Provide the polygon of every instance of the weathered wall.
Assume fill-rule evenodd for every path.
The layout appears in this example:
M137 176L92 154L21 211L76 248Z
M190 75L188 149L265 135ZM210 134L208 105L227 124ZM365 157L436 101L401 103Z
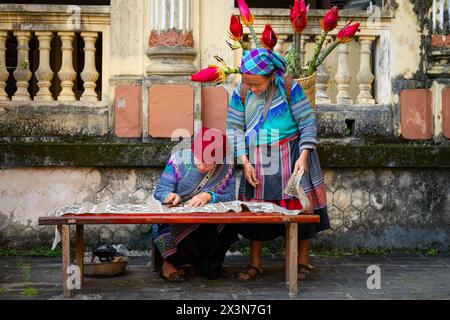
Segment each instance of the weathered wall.
M450 240L450 170L362 169L325 169L328 201L332 230L323 233L314 241L314 245L338 248L371 247L399 248L404 247L433 247L447 248ZM35 169L27 168L0 170L0 245L14 247L25 246L50 245L55 228L38 226L37 217L47 215L54 210L69 204L84 202L99 203L105 201L118 201L130 203L144 203L151 194L160 174L160 169L66 168ZM88 226L87 231L87 245L91 246L100 244L121 242L134 249L149 248L149 226Z
M391 42L391 54L392 58L391 71L392 77L402 76L406 79L412 79L416 72L423 67L421 64L421 60L425 50L421 45L423 31L419 22L419 19L424 18L418 16L414 9L413 1L397 1L397 5L395 9L395 16L392 21Z
M111 0L111 76L122 75L136 75L143 76L146 65L146 56L145 51L148 45L149 31L145 32L146 21L149 21L149 12L145 3L150 1L134 0L129 0L125 1L117 0Z

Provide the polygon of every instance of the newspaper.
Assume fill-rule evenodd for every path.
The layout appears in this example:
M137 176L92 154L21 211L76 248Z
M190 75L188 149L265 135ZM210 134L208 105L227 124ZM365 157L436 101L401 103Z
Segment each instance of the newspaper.
M137 204L110 202L104 202L99 204L95 204L87 202L78 204L70 205L56 210L49 216L62 216L68 214L73 214L77 215L86 214L131 214L162 213L168 214L177 213L189 213L193 212L204 213L211 213L240 212L247 211L252 212L275 213L280 213L284 215L299 215L304 210L289 210L272 203L262 202L244 202L240 201L222 202L210 204L200 207L195 207L181 206L171 207L163 205L158 200L151 198L148 203L141 204ZM57 228L55 228L55 235L52 250L56 248L57 244L62 240Z

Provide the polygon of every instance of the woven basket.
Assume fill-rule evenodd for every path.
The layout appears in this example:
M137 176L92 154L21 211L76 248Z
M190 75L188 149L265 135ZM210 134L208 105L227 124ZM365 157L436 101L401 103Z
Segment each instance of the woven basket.
M308 77L296 79L296 80L302 88L307 97L311 104L314 110L315 112L316 110L315 98L316 92L315 88L316 86L316 81L317 75L315 72L314 74Z

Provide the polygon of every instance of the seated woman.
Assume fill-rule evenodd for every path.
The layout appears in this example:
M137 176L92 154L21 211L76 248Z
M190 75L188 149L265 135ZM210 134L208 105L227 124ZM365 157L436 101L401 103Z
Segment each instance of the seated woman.
M236 197L235 186L235 179L233 166L226 161L226 138L220 130L204 128L195 135L191 149L179 150L173 153L157 185L153 196L165 205L177 206L181 204L192 207L203 206L210 203L234 201ZM173 282L185 281L184 273L180 266L186 264L191 264L195 273L211 279L219 277L223 271L222 265L227 251L232 244L239 239L234 225L156 225L152 225L152 238L163 259L162 271L160 275L163 279Z

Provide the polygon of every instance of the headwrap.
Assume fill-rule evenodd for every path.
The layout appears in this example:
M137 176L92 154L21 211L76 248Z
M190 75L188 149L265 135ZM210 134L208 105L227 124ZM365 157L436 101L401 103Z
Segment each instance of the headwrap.
M263 48L256 48L244 52L242 60L241 69L242 74L255 75L264 75L262 76L270 75L273 71L275 74L275 83L284 99L286 99L285 93L285 89L284 76L286 72L287 66L287 62L283 57L276 53L270 50Z
M192 146L192 150L194 155L194 159L196 163L214 164L223 164L226 156L226 136L218 129L204 127L194 135Z

